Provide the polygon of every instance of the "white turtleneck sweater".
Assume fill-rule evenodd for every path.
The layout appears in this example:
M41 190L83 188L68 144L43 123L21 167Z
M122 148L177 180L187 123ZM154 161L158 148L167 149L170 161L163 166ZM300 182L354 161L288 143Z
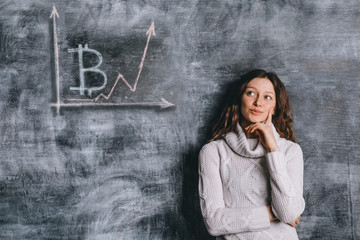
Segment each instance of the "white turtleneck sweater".
M199 156L199 191L201 208L204 221L209 233L214 236L220 236L216 239L223 239L230 240L234 239L249 240L294 240L298 238L295 228L287 224L295 220L304 211L305 203L303 196L303 154L299 145L280 137L273 125L273 131L279 148L279 152L268 152L257 139L247 139L239 123L235 132L227 133L223 139L208 143L201 150ZM270 222L266 205L271 205L272 211L279 220Z

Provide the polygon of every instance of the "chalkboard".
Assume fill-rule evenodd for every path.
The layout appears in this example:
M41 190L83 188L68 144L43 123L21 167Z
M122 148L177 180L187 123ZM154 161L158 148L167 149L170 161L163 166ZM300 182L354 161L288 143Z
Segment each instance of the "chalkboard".
M208 139L211 127L229 86L242 74L251 69L260 68L276 72L285 84L292 104L296 137L303 150L305 163L304 190L306 209L297 229L300 239L358 239L360 235L360 152L357 141L359 136L360 17L359 1L301 1L297 0L213 1L151 1L85 0L69 1L25 0L21 1L1 0L0 5L0 122L1 137L0 160L0 239L215 239L207 233L201 217L197 188L198 152Z

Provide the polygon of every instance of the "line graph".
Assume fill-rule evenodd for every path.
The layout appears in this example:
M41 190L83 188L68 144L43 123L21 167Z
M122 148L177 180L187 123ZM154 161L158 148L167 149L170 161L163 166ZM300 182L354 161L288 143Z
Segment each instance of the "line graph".
M152 36L156 36L154 20L152 21L150 26L146 32L147 39L138 70L137 76L132 86L129 82L121 73L119 73L109 93L108 94L102 93L98 94L95 98L78 98L64 99L72 103L63 103L60 99L60 78L59 55L59 51L57 33L56 17L59 18L59 15L54 4L50 18L53 18L54 43L55 59L57 102L49 104L52 107L56 107L58 114L61 107L101 106L158 106L163 109L174 106L176 105L162 98L161 97L159 102L120 102L116 103L110 102L97 102L101 99L109 100L113 94L115 89L119 84L120 80L128 87L131 92L135 92L142 72L150 41ZM88 48L87 43L84 49L81 44L78 49L68 49L68 52L79 52L79 61L80 83L80 87L71 87L70 90L78 90L82 96L87 89L90 96L93 89L98 90L102 89L106 83L106 74L102 71L98 69L102 61L102 57L100 53L93 49ZM104 76L104 82L103 86L90 88L86 88L84 82L84 72L89 71L100 73ZM84 51L95 53L99 59L99 63L95 66L88 68L83 68L82 59L82 52Z

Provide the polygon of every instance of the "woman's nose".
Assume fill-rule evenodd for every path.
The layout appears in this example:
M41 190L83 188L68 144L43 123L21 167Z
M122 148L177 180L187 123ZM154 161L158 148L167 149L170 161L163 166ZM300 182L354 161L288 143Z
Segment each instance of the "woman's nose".
M259 98L256 98L254 102L254 106L262 106L262 103Z

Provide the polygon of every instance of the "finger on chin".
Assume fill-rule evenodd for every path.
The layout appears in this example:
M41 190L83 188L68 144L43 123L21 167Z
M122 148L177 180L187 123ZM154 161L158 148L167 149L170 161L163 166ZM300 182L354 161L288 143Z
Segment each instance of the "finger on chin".
M250 125L247 130L249 132L251 132L254 127L254 125Z

